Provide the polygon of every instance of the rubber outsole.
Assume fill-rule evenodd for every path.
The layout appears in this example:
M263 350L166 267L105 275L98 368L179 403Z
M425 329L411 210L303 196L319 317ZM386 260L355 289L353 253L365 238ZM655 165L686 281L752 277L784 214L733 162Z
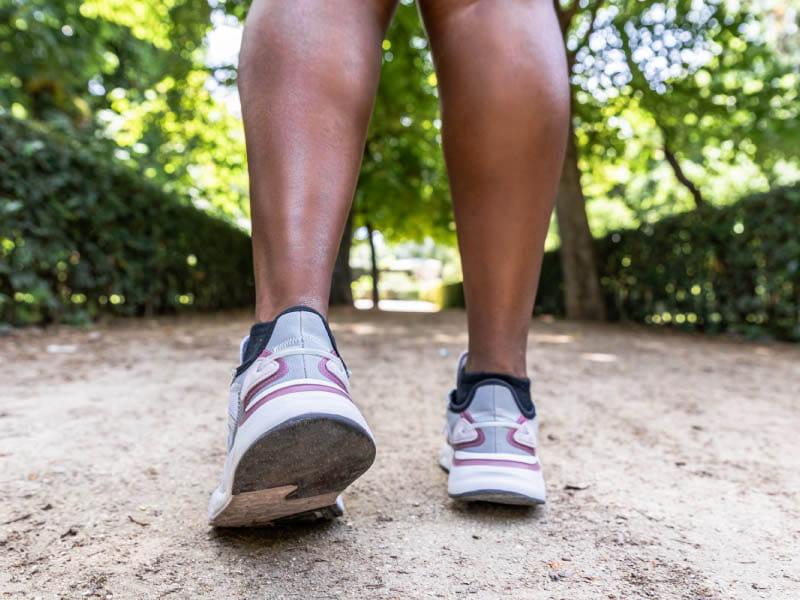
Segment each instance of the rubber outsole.
M329 414L307 414L292 419L266 432L251 445L241 458L234 473L231 499L222 511L212 519L211 524L218 527L238 527L268 524L289 517L301 519L318 515L322 518L338 516L342 511L336 504L337 497L356 479L369 469L375 459L375 444L368 432L357 423L346 418Z
M470 489L469 491L461 493L448 493L449 497L455 500L463 502L485 502L508 505L521 506L536 506L543 505L547 502L542 498L527 495L519 492L506 489L487 489ZM440 460L439 465L442 470L450 475L451 469Z
M327 506L284 517L273 521L275 525L295 523L310 523L320 521L329 521L341 517L344 513L343 503L337 503Z
M544 500L524 495L503 490L476 490L468 493L460 494L448 494L452 498L460 501L471 502L489 502L499 504L522 506L536 506L545 504Z

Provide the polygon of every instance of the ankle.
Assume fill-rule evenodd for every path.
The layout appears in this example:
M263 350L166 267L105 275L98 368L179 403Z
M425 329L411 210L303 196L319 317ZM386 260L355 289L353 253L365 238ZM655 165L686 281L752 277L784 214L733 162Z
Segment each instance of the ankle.
M467 358L467 362L465 366L465 372L470 373L497 373L510 375L514 377L523 378L527 378L527 371L524 358L520 359L514 359L509 357L495 356L488 356L474 355L471 351Z
M258 301L256 305L256 322L266 322L274 320L280 314L287 309L296 306L302 306L310 308L318 312L327 319L328 304L316 297L292 297L277 302L269 300Z

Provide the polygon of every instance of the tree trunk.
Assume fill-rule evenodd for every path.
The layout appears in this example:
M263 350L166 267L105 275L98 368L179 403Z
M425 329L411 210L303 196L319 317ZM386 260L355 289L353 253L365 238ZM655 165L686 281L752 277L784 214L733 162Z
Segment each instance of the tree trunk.
M353 305L353 299L351 286L352 278L352 272L349 261L353 232L352 213L348 215L340 245L334 266L330 296L329 301L330 305Z
M698 208L704 205L705 201L700 191L697 187L686 175L680 165L678 159L667 144L665 135L664 143L662 150L678 181L688 189L694 200L695 207Z
M599 281L597 266L594 255L593 240L589 226L578 164L578 156L574 130L570 125L565 159L556 200L557 221L561 239L561 248L560 253L564 278L566 312L568 318L587 320L606 320L606 307Z
M373 235L374 231L371 222L367 220L366 227L370 251L371 265L372 291L372 295L373 309L377 310L379 306L380 293L379 288L379 278L380 274L378 268L377 259Z

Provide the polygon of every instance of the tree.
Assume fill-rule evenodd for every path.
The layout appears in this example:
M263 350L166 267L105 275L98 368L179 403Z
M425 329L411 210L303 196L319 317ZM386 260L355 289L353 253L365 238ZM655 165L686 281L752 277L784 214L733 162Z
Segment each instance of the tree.
M352 212L348 216L334 266L331 289L329 300L329 304L333 306L339 305L353 306L353 296L351 287L352 279L352 272L350 264L350 253L353 237Z
M661 132L663 140L662 150L665 158L672 169L677 180L686 187L693 199L695 208L699 208L707 204L696 184L687 176L678 159L671 147L667 132L661 128Z
M789 180L800 156L800 80L796 66L800 51L789 18L777 8L765 17L751 0L738 4L715 0L555 0L568 55L573 111L566 161L556 204L569 316L603 319L603 297L593 254L590 212L601 202L615 202L629 213L629 224L652 221L674 212L726 200L719 191L724 182L736 195ZM206 66L204 38L216 18L243 19L250 0L59 0L0 0L0 110L49 122L101 154L111 153L165 188L208 210L235 221L248 213L242 127L209 90L235 82L235 65ZM349 301L349 255L352 232L368 224L391 243L428 237L453 245L454 230L440 142L440 127L436 80L428 44L411 0L403 0L383 48L383 71L354 203L337 262L333 296Z
M207 90L210 74L204 63L204 38L211 26L208 0L167 0L157 3L122 0L25 0L0 0L0 106L22 116L46 122L81 140L85 146L103 155L114 153L115 157L140 171L144 177L200 206L232 220L241 215L246 199L243 138L239 124Z
M701 165L708 145L723 146L733 140L730 162L742 151L767 170L781 157L797 156L798 147L790 141L798 134L797 77L778 58L766 42L757 7L745 4L731 8L719 0L554 0L567 48L572 87L573 121L557 206L568 315L577 318L602 318L604 309L592 248L592 238L586 217L582 175L591 177L591 168L623 156L648 174L654 160L666 161L697 203L702 203L702 193L683 171L679 159L680 154ZM631 135L621 135L625 112L641 112L663 135L660 145L648 156L631 157L624 154ZM623 185L618 193L627 194Z
M353 225L380 232L384 239L393 242L431 237L452 242L454 228L442 153L436 78L427 40L413 3L406 0L399 6L392 25L382 46L383 55L381 76L352 211ZM377 280L378 270L373 251L373 281ZM349 244L341 243L340 252L349 251Z
M570 127L565 158L556 198L556 206L557 220L561 242L560 254L564 276L565 305L567 316L574 319L605 320L606 311L595 260L592 235L589 226L578 160L578 151L574 133Z
M561 258L564 277L565 302L568 318L604 320L606 315L593 248L593 240L588 221L578 159L578 147L575 137L574 124L570 123L564 163L556 199L556 213L561 243ZM573 36L580 48L588 42L596 15L602 0L596 0L585 19L591 24L585 31L571 32L579 7L579 0L573 0L563 8L558 0L554 0L560 27L567 41L567 63L570 74L574 69L578 52L569 49L569 35ZM574 95L571 95L571 104L575 107Z

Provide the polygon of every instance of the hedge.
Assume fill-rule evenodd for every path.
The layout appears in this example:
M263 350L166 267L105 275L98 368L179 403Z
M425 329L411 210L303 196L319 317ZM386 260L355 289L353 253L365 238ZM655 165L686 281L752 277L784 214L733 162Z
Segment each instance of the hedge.
M800 186L776 188L769 192L747 197L730 206L707 207L673 216L635 230L618 231L596 241L596 247L601 279L611 318L711 332L730 332L748 336L800 341ZM562 279L558 252L551 252L545 258L536 311L564 315Z
M98 157L71 141L36 125L0 115L0 321L13 324L48 322L82 323L102 315L136 315L170 313L185 309L222 309L250 305L253 297L252 264L249 236L240 229L180 201L113 160Z
M726 332L755 337L800 341L800 186L795 185L747 197L732 205L723 207L704 207L631 230L618 231L595 241L595 249L610 320L624 320L710 332ZM545 253L534 314L565 315L563 277L558 250ZM465 306L460 283L451 285L445 301L446 307Z

